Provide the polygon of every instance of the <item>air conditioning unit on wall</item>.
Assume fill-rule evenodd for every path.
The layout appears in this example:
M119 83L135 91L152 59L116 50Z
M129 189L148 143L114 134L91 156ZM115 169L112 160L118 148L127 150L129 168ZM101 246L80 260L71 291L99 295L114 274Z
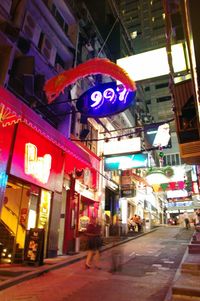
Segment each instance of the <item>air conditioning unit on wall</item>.
M30 39L37 47L38 45L38 44L41 32L41 29L38 24L36 24L33 18L29 12L27 12L25 16L24 22L22 30L28 39Z
M54 67L56 55L56 49L51 43L48 38L44 36L41 48L41 52Z

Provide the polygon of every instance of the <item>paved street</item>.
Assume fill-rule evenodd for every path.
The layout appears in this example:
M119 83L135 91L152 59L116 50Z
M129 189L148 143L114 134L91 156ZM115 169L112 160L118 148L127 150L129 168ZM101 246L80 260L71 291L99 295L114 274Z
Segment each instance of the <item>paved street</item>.
M82 260L68 266L46 273L39 277L21 283L0 292L0 301L7 301L76 301L101 300L105 301L109 300L122 301L164 301L166 295L191 238L192 230L188 230L181 228L172 226L170 227L161 227L149 234L123 244L102 253L101 260L102 271L94 269L88 270L84 270L84 261ZM113 274L110 271L113 253L121 254L122 262L121 269Z

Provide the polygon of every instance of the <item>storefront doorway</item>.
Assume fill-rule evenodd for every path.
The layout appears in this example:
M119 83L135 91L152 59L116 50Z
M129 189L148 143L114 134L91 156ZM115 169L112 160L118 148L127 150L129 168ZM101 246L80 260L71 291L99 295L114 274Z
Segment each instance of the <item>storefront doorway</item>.
M1 250L1 263L12 262L17 262L22 260L25 241L27 230L37 227L44 228L46 233L48 232L48 227L50 207L51 196L51 192L41 189L37 186L21 182L21 181L14 178L9 178L7 183L6 188L4 199L4 203L2 209L0 217L0 236ZM47 238L47 234L46 236L45 251L46 253Z

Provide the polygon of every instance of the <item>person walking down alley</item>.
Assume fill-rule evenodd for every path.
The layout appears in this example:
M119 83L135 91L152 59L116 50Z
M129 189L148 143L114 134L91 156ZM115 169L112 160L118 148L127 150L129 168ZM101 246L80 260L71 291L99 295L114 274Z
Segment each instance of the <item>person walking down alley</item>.
M186 229L189 229L190 227L189 215L188 214L186 210L183 214L185 225Z
M141 232L142 228L142 221L140 217L140 216L135 214L133 218L133 220L135 223L137 228L137 232Z
M99 265L100 257L100 249L102 245L101 231L101 227L100 223L97 222L97 218L93 217L91 217L86 230L86 235L88 238L88 250L86 259L85 266L86 269L90 269L92 267L92 263L94 259L94 264L95 268L100 269L101 269Z
M194 209L193 218L193 222L196 230L199 231L200 229L200 209Z
M200 209L197 209L196 211L197 221L196 225L200 226Z

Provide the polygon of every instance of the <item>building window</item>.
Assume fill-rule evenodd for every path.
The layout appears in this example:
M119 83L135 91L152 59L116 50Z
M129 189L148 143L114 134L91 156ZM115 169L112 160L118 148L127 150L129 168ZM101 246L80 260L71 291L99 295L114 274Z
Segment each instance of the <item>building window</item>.
M172 166L176 165L175 155L173 153L171 156L171 164Z
M43 32L41 32L38 44L38 48L41 49L43 41L45 36Z
M151 104L151 99L147 100L146 99L146 104L149 105Z
M97 146L98 132L88 121L88 124L87 125L83 124L82 126L82 130L86 129L86 127L89 131L87 137L82 141L90 150L96 154L97 154Z
M168 82L164 83L163 83L155 85L155 89L160 89L165 88L169 86Z
M71 133L76 136L75 129L76 131L76 126L75 128L76 122L76 110L74 106L72 104L71 109Z
M183 164L181 163L180 154L178 153L174 154L168 154L164 156L163 161L163 166L175 166Z
M67 24L62 16L55 5L56 4L52 4L52 10L51 10L53 15L55 18L57 22L66 34L68 33L68 24Z
M171 96L163 96L165 97L161 97L157 98L157 103L168 101L172 100L171 99Z
M56 54L56 58L55 63L57 64L58 63L61 67L62 65L63 70L65 67L65 63L62 59L58 54Z
M179 154L175 154L176 158L176 160L175 158L176 162L178 162L177 166L178 165L182 164L181 163L180 156Z

